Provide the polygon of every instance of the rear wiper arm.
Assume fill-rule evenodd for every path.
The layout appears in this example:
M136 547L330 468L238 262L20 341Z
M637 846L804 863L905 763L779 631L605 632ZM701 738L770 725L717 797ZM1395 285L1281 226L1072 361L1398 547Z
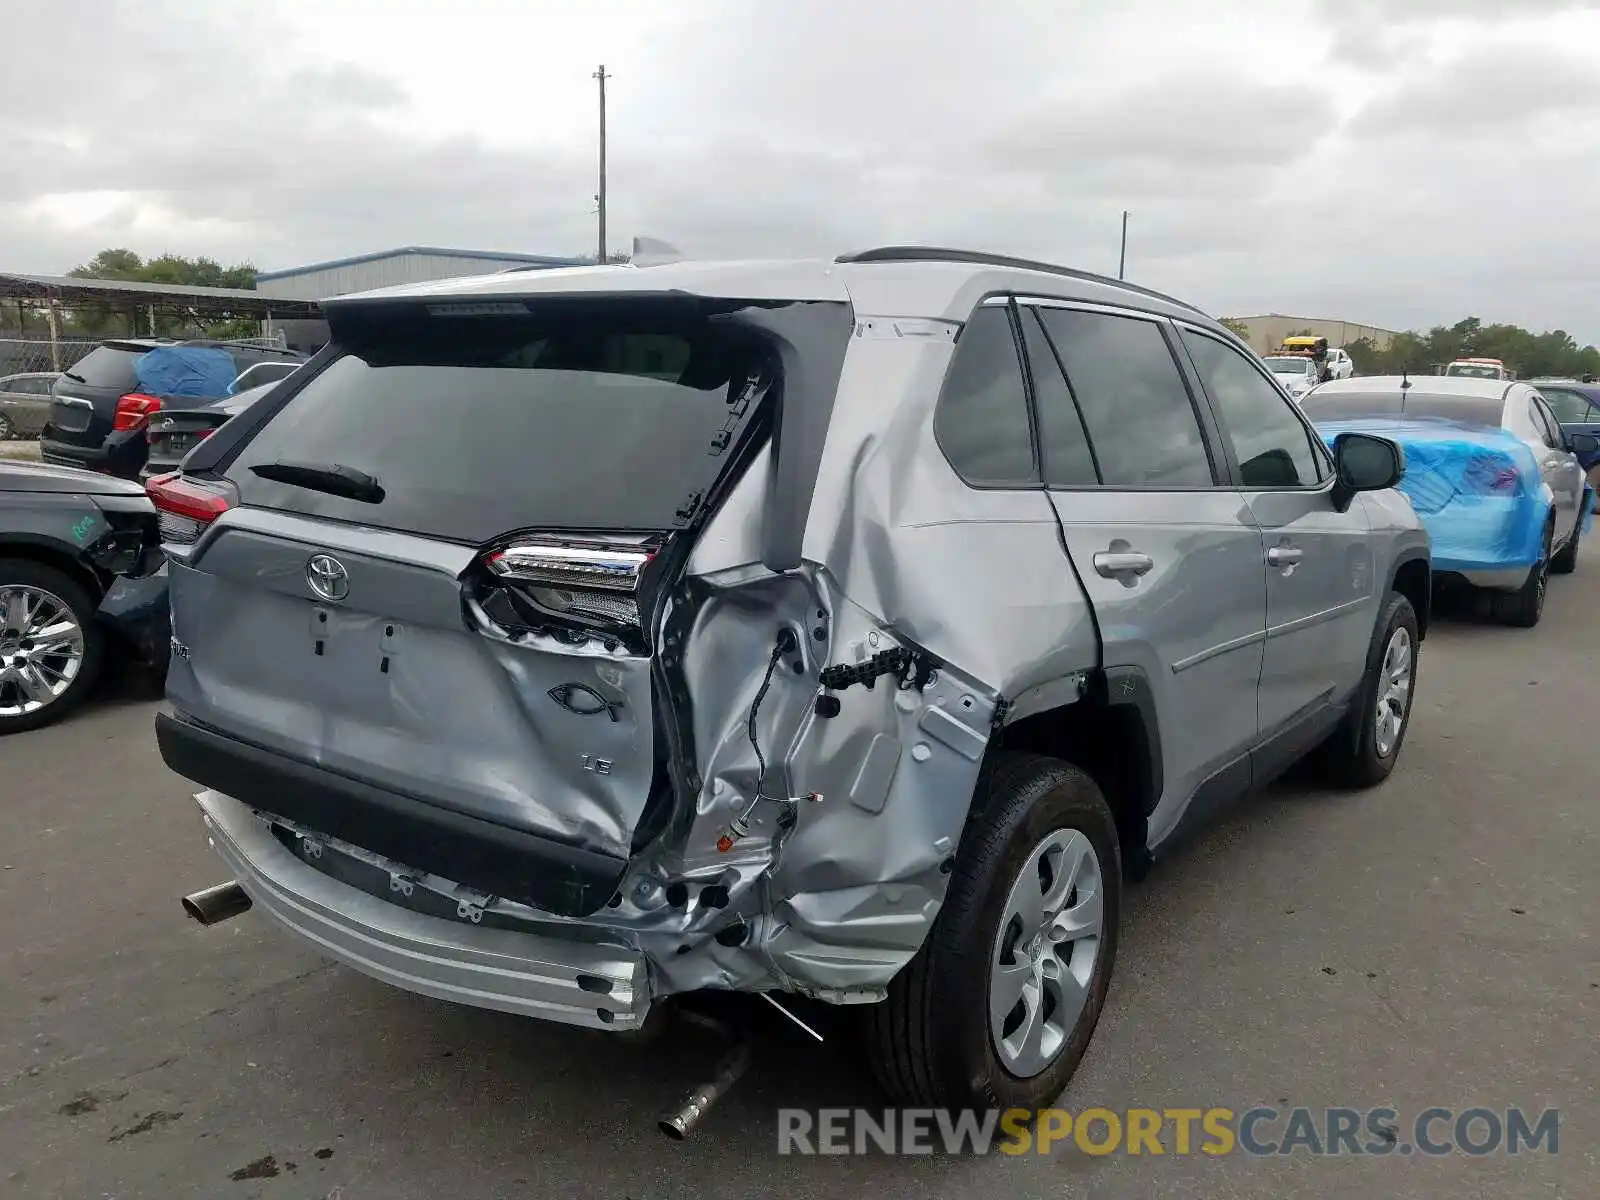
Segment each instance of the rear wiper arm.
M381 503L385 498L386 492L375 477L352 467L341 464L324 464L281 460L253 466L251 471L261 478L368 503Z
M87 383L86 379L77 373L70 371L62 371L64 377L80 383Z

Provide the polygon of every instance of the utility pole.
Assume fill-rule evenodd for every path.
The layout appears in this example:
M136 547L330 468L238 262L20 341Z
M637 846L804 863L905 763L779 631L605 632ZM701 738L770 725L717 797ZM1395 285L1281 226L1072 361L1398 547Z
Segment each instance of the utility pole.
M1127 235L1129 212L1125 209L1122 213L1121 238L1121 247L1119 257L1118 279L1123 281L1125 271Z
M606 82L609 77L603 63L593 76L599 82L599 189L596 196L598 220L598 264L605 264L608 260L608 253L606 219L607 187L606 171L607 165L606 142Z

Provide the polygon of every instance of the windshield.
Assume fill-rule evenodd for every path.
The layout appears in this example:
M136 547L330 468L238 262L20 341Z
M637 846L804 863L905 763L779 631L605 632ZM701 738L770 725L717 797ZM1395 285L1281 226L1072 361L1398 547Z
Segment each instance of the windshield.
M1500 378L1501 368L1493 365L1483 364L1453 363L1448 366L1445 373L1447 376L1492 379Z
M247 503L478 544L517 529L668 530L714 484L757 405L752 377L761 369L753 347L728 329L684 309L612 304L566 304L559 314L503 316L351 315L334 333L341 355L303 385L244 448L226 471ZM374 477L382 486L382 502L371 503L258 476L251 467L278 462L340 466Z
M1267 357L1263 361L1273 373L1281 375L1305 375L1308 371L1308 359L1293 357Z
M1497 398L1418 394L1415 388L1404 394L1399 391L1367 392L1332 391L1320 387L1307 394L1302 403L1304 413L1314 422L1350 420L1365 418L1444 420L1465 424L1499 427L1502 422L1504 402Z

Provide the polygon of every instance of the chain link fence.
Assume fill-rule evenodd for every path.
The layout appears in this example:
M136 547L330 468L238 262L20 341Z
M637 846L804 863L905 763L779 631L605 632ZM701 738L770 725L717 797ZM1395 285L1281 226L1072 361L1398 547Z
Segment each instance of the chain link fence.
M68 370L98 345L103 338L63 338L53 343L47 338L0 336L0 377L23 373ZM287 349L287 339L283 330L274 330L272 335L221 339L225 344L280 349ZM211 340L200 334L189 336L197 340Z
M22 373L66 370L89 353L98 343L97 339L79 338L61 339L53 343L47 338L12 338L0 337L0 377Z

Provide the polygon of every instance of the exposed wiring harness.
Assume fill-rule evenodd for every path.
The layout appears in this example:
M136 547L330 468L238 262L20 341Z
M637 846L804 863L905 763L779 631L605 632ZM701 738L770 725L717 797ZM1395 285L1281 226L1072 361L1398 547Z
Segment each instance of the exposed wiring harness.
M747 734L758 764L758 772L753 796L742 812L735 817L718 841L717 847L720 852L727 853L736 842L747 834L756 806L763 800L790 804L792 798L766 795L765 788L768 765L759 743L757 721L760 709L770 688L780 662L785 655L795 652L798 647L798 639L792 629L784 628L779 631L762 681L752 701L747 721Z
M778 665L784 655L793 652L797 647L797 640L792 630L785 628L780 630L770 657L763 680L752 702L747 721L747 733L758 764L758 772L755 790L755 800L781 798L765 796L764 788L767 772L767 764L759 743L757 728L757 720L760 708L769 690Z

